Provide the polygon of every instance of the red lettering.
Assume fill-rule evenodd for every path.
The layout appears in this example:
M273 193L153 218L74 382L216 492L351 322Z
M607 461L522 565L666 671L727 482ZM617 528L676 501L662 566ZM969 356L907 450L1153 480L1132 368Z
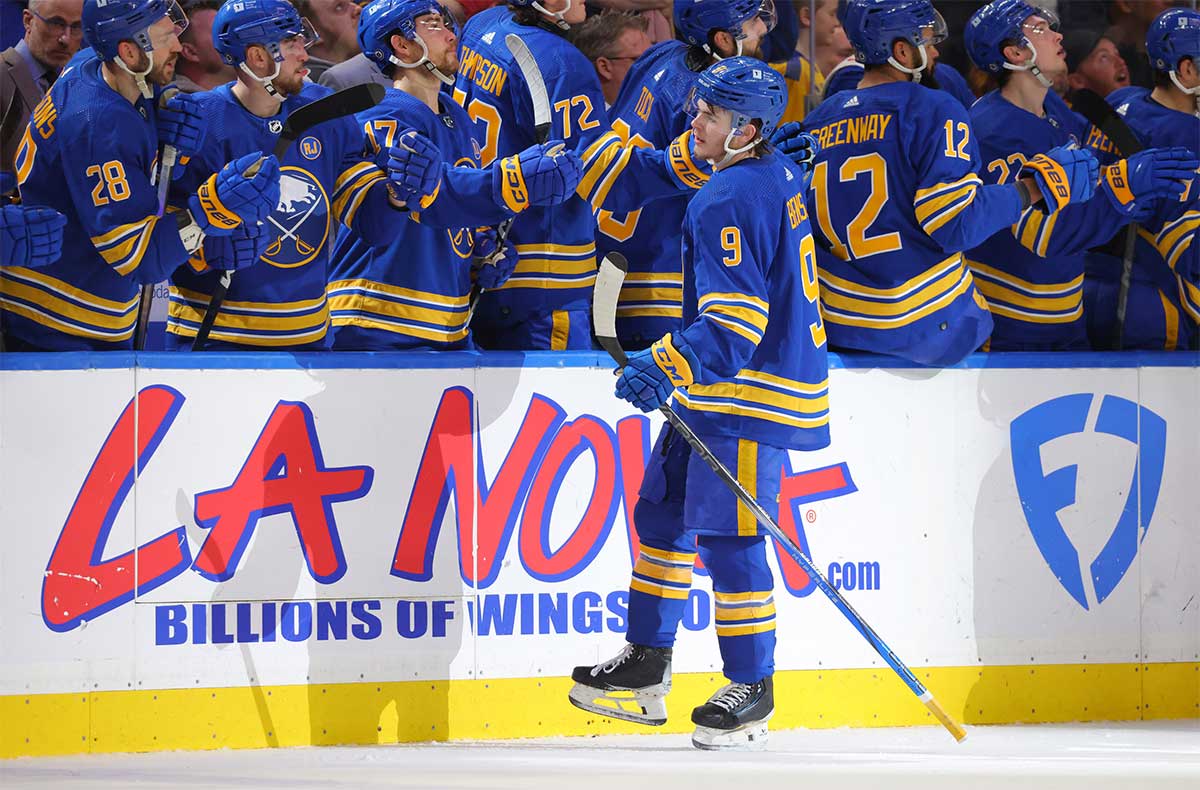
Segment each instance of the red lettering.
M638 493L644 474L650 450L649 421L645 416L638 415L624 418L617 422L616 430L622 479L622 502L626 519L631 567L636 563L639 543L633 514L638 498Z
M182 525L135 549L108 560L103 560L109 533L135 480L134 458L139 472L144 469L174 420L185 399L182 394L167 386L144 387L126 406L99 451L73 504L48 564L42 588L42 614L47 627L60 632L72 630L86 618L94 618L172 579L186 568L190 560L185 530Z
M831 466L803 472L793 475L784 470L782 474L778 523L784 534L792 538L807 557L812 557L803 527L803 515L798 511L802 504L845 495L857 490L845 462ZM791 594L798 597L808 596L816 587L815 583L799 565L776 544L775 550L785 585Z
M231 486L196 495L195 514L198 525L211 530L197 556L194 568L204 577L216 582L231 579L260 517L282 513L291 513L310 574L321 583L335 583L347 570L332 507L333 503L362 498L370 488L374 471L365 465L329 469L325 466L309 408L305 404L279 401Z

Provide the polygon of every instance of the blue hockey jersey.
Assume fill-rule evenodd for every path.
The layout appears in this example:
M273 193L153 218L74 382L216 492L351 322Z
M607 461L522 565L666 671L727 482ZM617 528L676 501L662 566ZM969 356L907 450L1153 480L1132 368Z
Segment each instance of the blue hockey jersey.
M980 163L978 143L971 130L966 109L948 94L905 81L843 92L819 106L804 124L820 141L809 198L809 212L815 217L822 304L831 346L888 353L928 365L954 364L986 341L992 326L985 299L979 295L962 253L1001 228L1014 224L1020 217L1020 196L1012 185L984 186L977 173Z
M1070 205L1053 215L1030 207L1012 229L1002 229L966 254L977 286L986 298L995 323L989 350L1083 350L1089 348L1083 301L1085 250L1109 237L1129 220L1106 195L1097 192L1089 202ZM1061 145L1083 146L1092 131L1090 124L1075 113L1051 90L1044 100L1044 117L1037 117L1005 99L997 89L983 97L970 109L971 125L978 138L984 165L980 172L985 183L1012 183L1027 159Z
M474 227L496 223L508 215L491 200L490 176L486 185L477 178L474 191L452 187L462 168L479 168L481 148L472 135L473 124L462 107L441 93L439 114L402 90L389 89L380 104L356 116L373 148L393 147L398 130L413 128L434 142L446 160L443 183L429 209L402 220L398 215L394 234L383 246L374 246L354 230L343 228L334 249L328 292L333 329L333 348L352 350L456 349L470 347L468 321ZM446 227L437 223L432 206L444 203L454 213L456 226Z
M383 172L372 162L363 159L364 135L352 115L314 126L295 141L281 159L281 201L266 221L273 240L256 264L236 272L210 335L209 348L328 348L329 309L326 297L328 265L338 222L356 227L364 235L402 218L402 214L388 206ZM288 113L333 91L307 83L299 94L287 98L277 115L264 119L246 110L234 96L231 83L198 95L210 124L202 151L192 160L173 188L183 196L195 190L200 182L228 162L253 151L271 152ZM188 348L195 336L220 274L204 268L200 258L181 268L171 278L167 327L169 347ZM223 239L205 239L204 256L219 255Z
M482 142L482 163L486 166L494 160L515 154L535 144L532 106L528 87L506 44L506 35L514 33L527 44L542 73L552 111L549 139L564 141L569 148L581 150L610 128L602 92L591 62L564 37L550 30L515 23L507 6L499 6L474 15L465 25L460 40L460 66L453 94L476 124L476 135ZM517 325L533 315L544 314L573 304L587 306L596 275L595 224L589 204L576 196L555 207L529 207L514 219L508 241L515 244L519 259L514 273L501 288L483 294L474 321L480 332Z
M701 368L694 383L674 392L684 419L697 433L749 439L780 448L816 450L829 444L828 366L825 333L818 301L817 264L805 202L805 178L790 160L774 152L762 158L747 158L715 174L687 206L682 247L685 274L682 337L697 356Z
M957 70L947 64L935 63L934 76L940 89L954 97L967 109L971 108L976 99L965 79ZM828 99L842 90L852 90L856 88L865 71L863 66L851 58L838 64L828 77L824 84L824 97Z
M157 189L151 183L158 150L154 103L140 98L132 104L103 81L100 60L80 57L55 83L33 112L15 161L21 195L25 203L53 208L67 217L61 258L41 268L5 267L0 270L0 302L4 333L46 350L131 349L142 284L160 281L189 257L180 240L177 223L171 216L157 217Z
M1200 329L1200 240L1200 190L1194 182L1184 201L1159 201L1148 215L1139 222L1123 336L1123 348L1176 350L1195 346ZM1106 98L1146 147L1186 147L1200 154L1200 117L1168 108L1152 99L1150 91L1138 86L1116 90ZM1086 298L1090 329L1097 338L1116 337L1116 308L1123 260L1095 252L1089 256ZM1115 154L1096 150L1103 163L1115 158Z

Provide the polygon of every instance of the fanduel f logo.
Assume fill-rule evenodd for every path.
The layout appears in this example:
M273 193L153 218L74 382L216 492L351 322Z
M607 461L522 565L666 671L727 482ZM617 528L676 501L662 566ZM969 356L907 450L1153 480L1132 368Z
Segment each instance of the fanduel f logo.
M1085 609L1089 609L1079 555L1058 518L1059 511L1075 503L1077 466L1073 464L1047 472L1042 468L1040 447L1055 439L1084 431L1094 395L1085 392L1061 397L1037 405L1013 420L1010 427L1014 478L1031 534L1044 559L1063 587ZM1101 604L1119 584L1131 564L1151 522L1161 483L1165 453L1167 424L1158 414L1129 400L1111 395L1103 396L1094 431L1118 437L1131 443L1138 449L1127 496L1110 537L1089 566L1096 601ZM1139 501L1142 527L1139 535Z

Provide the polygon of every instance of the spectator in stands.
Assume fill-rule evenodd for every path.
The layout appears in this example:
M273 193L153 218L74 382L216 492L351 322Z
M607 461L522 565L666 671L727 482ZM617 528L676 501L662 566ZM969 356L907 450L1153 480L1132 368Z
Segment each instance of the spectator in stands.
M1120 88L1131 85L1129 69L1114 43L1096 30L1070 30L1066 35L1064 42L1069 70L1068 81L1070 93L1087 88L1103 97Z
M629 13L606 12L590 17L583 25L573 29L571 37L576 46L592 63L599 78L606 105L611 106L616 100L622 83L631 65L652 44L648 35L648 22L643 16Z
M1178 0L1111 0L1109 7L1109 18L1111 25L1103 35L1114 43L1128 68L1131 83L1149 89L1154 88L1154 71L1150 65L1146 50L1146 38L1149 27L1156 17L1170 8L1182 5Z
M78 50L82 41L82 0L30 0L28 8L23 12L24 36L16 45L0 53L0 175L0 193L7 193L15 189L13 161L30 115L68 61Z
M223 61L212 45L212 24L214 16L221 5L221 0L193 0L182 4L188 16L189 24L186 30L179 36L182 50L176 63L175 83L179 89L187 93L210 90L236 79L236 69Z
M290 0L302 16L307 18L320 37L320 41L308 50L309 56L306 66L309 70L309 79L318 82L325 71L334 65L347 61L360 51L357 41L357 22L362 8L350 0Z
M671 39L675 36L672 23L673 0L586 0L590 15L607 11L614 11L636 13L646 18L648 27L647 32L652 43ZM583 0L571 0L576 3ZM495 1L488 4L494 5Z

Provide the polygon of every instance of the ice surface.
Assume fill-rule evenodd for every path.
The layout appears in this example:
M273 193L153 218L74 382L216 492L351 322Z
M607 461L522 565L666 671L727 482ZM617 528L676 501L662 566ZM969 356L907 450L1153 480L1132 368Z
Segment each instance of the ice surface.
M549 790L777 790L906 790L910 788L976 790L1110 790L1200 790L1200 721L971 727L969 739L959 746L940 728L801 730L773 732L766 753L715 753L694 751L686 734L291 749L78 756L0 761L0 788L128 788L134 790L153 788L352 788L403 787L424 789Z

